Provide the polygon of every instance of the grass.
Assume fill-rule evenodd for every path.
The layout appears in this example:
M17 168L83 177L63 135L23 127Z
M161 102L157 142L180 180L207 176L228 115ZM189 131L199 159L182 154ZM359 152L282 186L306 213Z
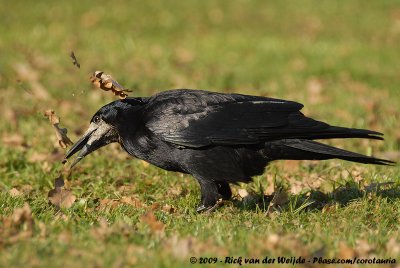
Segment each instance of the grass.
M112 95L91 88L87 77L98 68L111 74L122 84L134 90L133 95L145 96L170 88L193 88L261 95L294 100L305 104L304 113L333 124L372 129L385 133L385 142L352 140L332 141L335 145L367 154L389 156L388 152L394 152L395 161L400 147L399 119L400 115L400 70L398 48L400 40L400 11L397 1L316 1L302 0L294 4L288 1L169 1L136 1L98 2L70 1L66 6L47 1L9 1L0 8L0 52L0 110L4 119L0 121L0 266L107 267L148 266L161 267L190 266L189 257L217 257L224 261L226 256L263 259L267 256L347 258L359 257L398 258L400 254L399 233L400 212L399 166L391 167L366 166L336 160L319 162L277 162L268 167L265 175L255 178L253 184L234 186L235 199L208 216L194 213L199 197L198 184L189 176L165 171L130 158L116 146L104 148L85 159L68 178L69 187L77 198L71 208L58 210L47 201L47 194L62 169L61 161L64 151L57 146L52 127L42 113L46 109L54 108L75 142L86 128L93 113L101 106L113 100ZM289 192L288 202L267 213L268 201L262 193L272 194L273 184L281 186ZM69 57L70 51L74 51L82 68L76 69ZM19 210L26 202L29 206L26 217L18 218ZM238 195L238 189L246 189L250 196L242 198ZM367 188L371 183L393 182L393 184ZM123 202L124 197L135 197L136 203ZM22 194L14 197L9 193L14 187Z

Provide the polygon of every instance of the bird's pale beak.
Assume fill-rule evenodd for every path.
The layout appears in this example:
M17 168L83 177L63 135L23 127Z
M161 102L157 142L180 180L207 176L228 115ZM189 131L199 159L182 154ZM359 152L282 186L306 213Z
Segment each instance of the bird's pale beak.
M91 123L88 129L85 133L72 147L67 153L65 159L67 159L79 151L80 151L77 157L72 164L71 168L77 164L81 160L86 156L92 152L108 144L113 141L106 139L110 136L108 135L111 129L109 125L105 124L98 125L93 123Z

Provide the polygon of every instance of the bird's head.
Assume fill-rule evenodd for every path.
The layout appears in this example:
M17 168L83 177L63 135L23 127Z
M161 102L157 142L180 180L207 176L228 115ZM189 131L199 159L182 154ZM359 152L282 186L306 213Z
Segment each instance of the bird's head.
M140 100L136 99L127 99L125 100L120 100L112 102L104 106L95 113L90 122L89 128L87 130L83 135L72 147L67 153L65 159L69 158L76 153L79 152L78 156L72 164L71 168L75 165L87 155L104 146L111 143L120 141L119 128L122 123L131 112L137 109Z

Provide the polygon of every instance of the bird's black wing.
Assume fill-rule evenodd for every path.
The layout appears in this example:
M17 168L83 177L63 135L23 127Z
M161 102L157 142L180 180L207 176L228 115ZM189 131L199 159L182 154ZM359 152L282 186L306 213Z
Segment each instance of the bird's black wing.
M338 137L343 137L337 134L348 128L332 127L325 123L308 118L298 111L304 106L295 102L269 98L236 94L226 94L197 90L173 90L160 93L150 98L143 112L143 116L146 127L163 140L181 146L198 148L214 144L225 145L257 144L263 141L287 138L331 138L333 132ZM362 135L379 134L375 132L369 132Z

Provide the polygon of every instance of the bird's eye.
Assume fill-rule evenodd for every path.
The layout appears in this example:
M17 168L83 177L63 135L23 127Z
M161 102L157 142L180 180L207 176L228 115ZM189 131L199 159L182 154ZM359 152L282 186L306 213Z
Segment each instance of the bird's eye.
M97 123L96 124L100 122L100 117L99 116L95 116L93 120L95 122L93 123Z

